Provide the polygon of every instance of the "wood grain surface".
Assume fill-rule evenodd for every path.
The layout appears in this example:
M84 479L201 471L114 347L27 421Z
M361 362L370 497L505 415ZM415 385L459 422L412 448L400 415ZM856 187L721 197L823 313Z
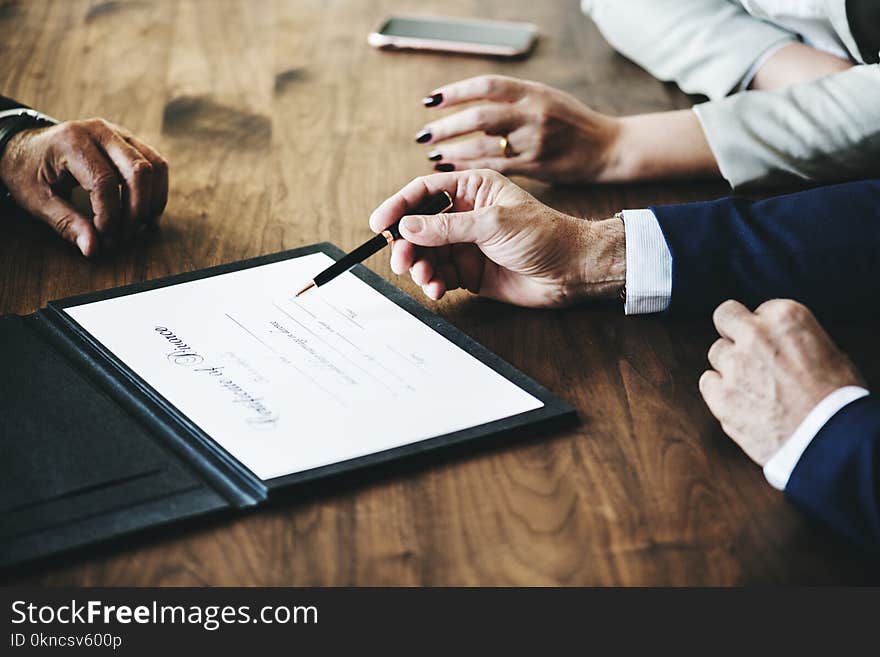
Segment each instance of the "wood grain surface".
M61 118L102 116L126 126L163 152L171 163L171 195L160 233L133 246L88 262L35 221L4 215L0 237L0 312L28 314L52 299L182 272L326 240L348 248L371 236L366 218L377 204L411 178L431 170L413 135L431 115L419 98L441 83L491 71L538 80L566 90L601 111L620 114L688 107L693 101L614 53L574 1L538 2L493 0L399 1L176 1L0 0L0 92ZM409 467L395 467L294 492L263 509L170 528L52 561L16 575L16 584L95 585L680 585L876 583L879 575L871 563L810 522L765 482L761 472L722 433L701 402L696 384L714 335L709 320L686 322L657 317L624 317L619 307L585 307L557 312L518 309L455 293L433 304L406 278L394 277L383 254L366 264L577 407L583 423L573 430ZM520 61L377 51L366 44L366 35L387 13L405 10L533 21L541 36L533 55ZM620 209L717 197L727 193L723 184L627 185L560 189L521 180L539 199L574 215L600 218ZM873 383L880 380L876 325L830 326Z

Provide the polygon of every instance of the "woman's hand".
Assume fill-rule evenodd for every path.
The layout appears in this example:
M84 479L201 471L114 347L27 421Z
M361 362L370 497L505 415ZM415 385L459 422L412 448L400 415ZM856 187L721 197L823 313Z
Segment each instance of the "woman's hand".
M508 175L522 175L550 182L570 183L615 182L720 176L719 168L697 117L690 109L614 118L594 111L567 94L542 84L496 75L487 75L461 81L439 88L422 101L426 107L447 108L474 101L487 100L491 103L470 107L429 123L416 136L416 141L434 146L428 155L438 171L489 168ZM446 140L476 132L485 134L452 144Z
M110 246L131 236L144 224L154 223L165 209L168 192L168 165L161 155L126 130L102 119L66 122L55 126L22 131L9 141L0 160L0 178L18 204L32 215L46 222L62 237L74 243L86 257L96 254L101 246ZM88 192L94 217L87 216L75 208L70 199L71 192L78 184Z
M566 93L541 84L497 75L485 75L457 82L437 89L422 102L429 107L447 108L474 101L492 101L488 104L471 107L429 123L416 137L417 142L435 145L428 157L440 171L488 168L510 175L523 175L551 182L574 183L615 180L618 166L617 145L621 127L620 120L593 111ZM450 138L482 131L482 136L451 144L443 143ZM507 137L507 155L500 137Z
M500 174L488 169L462 172L437 174L415 179L380 205L370 216L370 228L379 233L402 217L424 197L446 190L454 200L453 211L438 215L405 217L400 224L401 238L393 243L391 269L399 275L408 271L429 298L440 299L446 291L461 287L491 298L523 306L542 307L562 307L593 298L616 299L625 281L625 238L622 220L587 221L563 214L543 204Z

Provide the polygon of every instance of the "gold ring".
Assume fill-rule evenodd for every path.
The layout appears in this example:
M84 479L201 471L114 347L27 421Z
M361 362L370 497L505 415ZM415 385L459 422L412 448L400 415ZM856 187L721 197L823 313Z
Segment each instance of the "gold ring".
M515 154L512 149L506 136L499 138L499 144L504 157L509 158Z

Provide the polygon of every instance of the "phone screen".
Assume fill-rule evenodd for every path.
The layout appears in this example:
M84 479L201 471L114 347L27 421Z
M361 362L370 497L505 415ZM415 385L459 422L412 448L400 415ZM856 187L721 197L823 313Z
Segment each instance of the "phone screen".
M386 22L381 31L383 35L445 41L470 43L506 47L520 50L528 48L532 35L531 31L525 27L500 25L488 23L456 21L423 20L411 18L393 17Z

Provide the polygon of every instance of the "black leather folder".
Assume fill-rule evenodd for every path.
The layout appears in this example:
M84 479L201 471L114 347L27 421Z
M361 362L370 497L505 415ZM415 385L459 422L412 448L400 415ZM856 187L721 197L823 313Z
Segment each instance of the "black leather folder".
M0 318L0 567L4 568L152 527L206 514L262 504L276 492L306 482L462 443L525 430L529 434L577 421L572 407L366 268L358 266L353 273L449 340L543 402L543 407L512 417L354 459L268 480L261 480L128 368L64 312L64 308L208 277L321 251L336 259L344 254L338 247L324 243L171 277L52 302L47 307L27 316L7 316Z

